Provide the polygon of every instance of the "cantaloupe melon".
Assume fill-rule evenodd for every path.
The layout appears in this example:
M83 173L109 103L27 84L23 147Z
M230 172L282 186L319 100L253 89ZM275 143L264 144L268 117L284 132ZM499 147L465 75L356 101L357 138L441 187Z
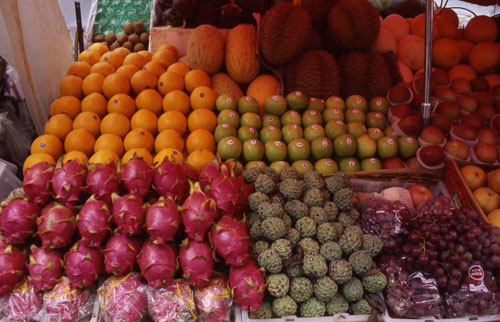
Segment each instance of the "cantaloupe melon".
M224 59L224 41L223 37L217 28L211 25L200 25L199 27L195 28L189 38L186 53L188 64L191 69L202 69L211 74L215 74L222 66Z
M237 83L228 75L224 73L219 73L211 76L211 86L218 95L228 94L233 95L238 99L243 96L243 92Z
M225 64L228 74L237 82L246 84L253 80L258 74L260 70L260 64L257 55L257 34L254 26L249 24L241 24L232 29L229 33L226 41Z

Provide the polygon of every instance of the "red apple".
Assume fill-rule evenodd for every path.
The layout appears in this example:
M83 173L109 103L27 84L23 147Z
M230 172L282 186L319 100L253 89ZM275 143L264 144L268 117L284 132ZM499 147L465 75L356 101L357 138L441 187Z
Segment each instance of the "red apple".
M488 91L490 90L490 86L488 82L485 78L481 77L479 77L470 81L470 84L473 92L484 91Z
M438 145L443 143L445 139L442 131L439 127L433 126L432 125L423 129L420 135L420 138L426 142L429 143Z
M476 140L477 136L477 134L476 129L471 126L467 124L461 124L452 129L452 133L463 140L472 141Z
M484 127L480 129L479 129L477 133L478 139L479 139L479 143L486 143L491 144L495 146L497 146L499 142L499 139L497 133L492 129L488 127Z
M438 114L433 114L431 117L431 122L430 120L431 125L437 126L441 129L443 133L447 133L450 131L452 122L451 119L446 116L445 116Z
M456 102L440 102L436 110L438 114L443 115L448 117L452 120L457 120L459 119L461 115L460 108L459 104Z
M410 115L413 113L409 105L405 104L399 104L401 105L397 105L390 108L391 114L395 117L402 119L409 115Z
M495 101L495 98L493 94L488 91L480 91L472 94L478 103L479 106L484 105L494 105Z
M462 95L457 98L457 100L462 110L471 113L476 111L478 107L477 101L476 100L473 96L469 95Z
M443 150L440 146L436 145L431 145L420 148L419 153L420 160L426 165L429 166L434 166L438 165L443 162L444 158L444 155Z
M447 71L443 69L437 69L432 72L432 79L434 79L436 83L437 86L446 86L450 84L450 79L449 75Z
M432 193L428 188L424 186L419 184L411 185L408 189L410 193L414 206L417 208L421 205L428 201L430 201L434 199L434 197Z
M389 90L388 95L389 100L392 102L397 104L407 102L411 97L411 91L406 84L402 83L400 83Z
M498 156L496 146L486 143L478 143L473 147L474 153L477 159L481 162L490 164L495 162L496 161Z
M411 104L411 108L415 111L420 112L422 105L422 104L424 101L424 95L420 93L415 93Z
M410 115L408 116L407 116L398 123L399 127L404 134L411 136L417 136L419 135L421 130L422 130L422 123L421 118L417 115Z
M417 157L413 157L407 160L406 159L406 164L408 168L415 169L416 171L425 170L418 161Z
M448 88L442 87L441 88L437 88L434 90L433 97L434 97L442 101L456 101L456 95L454 91Z
M424 91L424 83L425 85L424 77L424 73L422 73L417 76L416 77L414 83L414 88L417 94L418 93L423 93ZM434 92L434 91L436 87L436 80L433 78L431 78L431 85L430 87L431 93Z
M456 92L457 95L471 94L472 93L472 89L470 84L466 79L462 78L457 78L453 80L451 85L451 89Z
M478 114L480 114L483 118L485 121L489 122L489 121L496 113L496 108L492 105L481 105L478 109Z
M491 124L494 130L498 132L496 133L500 133L500 116L496 116L498 117L493 118L492 124Z
M500 85L495 85L497 86L493 87L491 91L493 95L498 96L500 96Z
M455 158L463 160L467 160L469 157L469 147L464 142L457 140L451 140L446 143L445 147L445 151L450 155Z
M404 164L403 160L398 157L394 157L392 158L391 158L383 160L383 168L386 169L396 169L405 168L405 164Z
M471 126L475 129L478 129L484 126L484 120L482 116L479 113L475 112L477 113L472 113L463 117L461 120L461 124L466 124Z

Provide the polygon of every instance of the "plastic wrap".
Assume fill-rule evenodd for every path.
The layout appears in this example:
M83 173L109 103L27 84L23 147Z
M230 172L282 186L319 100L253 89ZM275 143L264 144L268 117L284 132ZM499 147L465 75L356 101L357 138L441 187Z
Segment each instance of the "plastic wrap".
M43 307L43 299L41 293L36 293L33 286L29 285L26 281L20 284L17 288L13 290L11 294L2 299L1 304L2 317L1 321L29 322L33 320L36 315Z
M17 127L9 117L7 112L3 113L0 113L0 146L4 147L10 159L14 161L17 165L21 166L26 158L30 154L31 142L31 138L27 132L22 130Z
M134 322L143 321L147 315L147 301L146 284L142 281L139 273L129 273L128 275L119 277L113 276L107 279L100 287L98 291L100 307L104 317L104 322L119 322L123 321Z
M222 277L213 277L207 286L198 288L195 291L195 303L198 314L198 322L231 322L231 308L233 302L231 296L230 291L227 287L227 281Z
M194 292L186 280L174 280L171 285L164 288L156 289L148 286L147 290L148 300L149 314L154 322L175 322L179 321L188 322L192 322L196 321L196 310L194 302Z

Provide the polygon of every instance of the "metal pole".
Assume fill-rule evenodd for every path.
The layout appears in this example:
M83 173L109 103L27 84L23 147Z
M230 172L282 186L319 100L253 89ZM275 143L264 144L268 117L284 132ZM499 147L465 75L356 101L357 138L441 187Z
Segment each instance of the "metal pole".
M432 63L433 32L433 24L434 16L433 18L434 0L426 0L426 22L425 45L425 57L424 78L425 82L424 93L424 100L421 111L423 120L423 126L426 127L429 123L432 107L430 99L431 94L430 91L431 85Z
M75 35L78 40L78 49L77 51L79 55L84 49L83 33L82 22L81 13L80 2L77 1L73 4L75 4L75 10L77 26L77 35Z

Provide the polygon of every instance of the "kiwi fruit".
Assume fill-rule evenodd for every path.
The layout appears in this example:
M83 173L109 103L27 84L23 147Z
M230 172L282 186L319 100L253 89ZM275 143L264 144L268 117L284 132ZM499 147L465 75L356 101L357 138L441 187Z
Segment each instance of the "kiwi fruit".
M116 41L116 35L112 32L108 33L105 37L105 41L109 44L107 45L110 45Z
M128 39L129 42L133 45L137 44L139 41L139 36L135 34L131 34Z
M139 35L143 33L144 31L145 33L145 27L143 23L144 22L138 21L137 20L134 24L134 28L137 35Z
M133 45L128 41L126 42L121 46L124 47L130 50L131 52L133 48Z
M123 33L119 35L117 39L118 43L121 45L127 41L128 41L128 36L125 34Z
M123 29L125 33L125 34L129 35L133 33L134 33L134 25L133 27L132 23L128 22L123 25Z
M149 34L145 32L141 34L139 38L140 42L144 44L145 45L147 45L149 42Z
M110 46L110 50L113 50L120 47L120 43L119 42L115 42Z
M145 47L144 44L140 43L137 43L134 47L134 52L137 52L142 51L147 49Z
M104 42L105 40L105 36L102 34L96 34L94 37L94 42Z

